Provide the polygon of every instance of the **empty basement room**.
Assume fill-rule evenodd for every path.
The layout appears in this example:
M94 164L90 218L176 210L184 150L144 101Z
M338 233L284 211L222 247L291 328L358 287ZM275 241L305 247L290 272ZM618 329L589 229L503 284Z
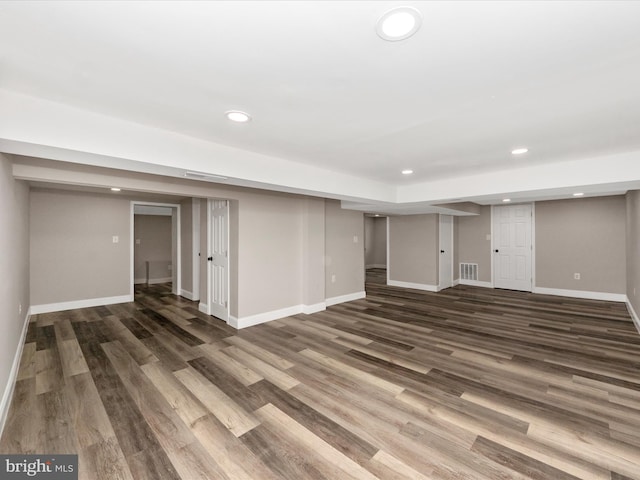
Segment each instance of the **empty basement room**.
M0 3L0 360L0 478L119 479L491 479L640 479L640 61L640 3L619 1L493 2L394 1L318 2L118 2L10 1Z

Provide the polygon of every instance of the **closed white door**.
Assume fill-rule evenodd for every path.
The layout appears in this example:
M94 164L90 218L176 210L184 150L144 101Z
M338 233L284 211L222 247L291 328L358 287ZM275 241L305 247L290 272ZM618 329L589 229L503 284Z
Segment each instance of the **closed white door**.
M224 200L209 200L210 213L209 217L210 221L209 250L208 260L209 270L209 314L225 321L229 319L228 303L229 291L229 258L228 245L229 241L228 236L228 202Z
M532 291L532 204L523 204L493 207L493 261L494 287L508 289L526 291Z
M438 289L441 290L453 286L453 217L450 215L440 215L439 226L439 280Z

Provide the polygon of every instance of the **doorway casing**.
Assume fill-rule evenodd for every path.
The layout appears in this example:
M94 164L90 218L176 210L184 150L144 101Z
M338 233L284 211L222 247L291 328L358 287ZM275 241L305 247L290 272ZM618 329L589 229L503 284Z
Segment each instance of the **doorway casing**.
M134 259L135 245L134 224L135 210L136 206L146 206L170 208L172 213L172 279L172 293L176 295L180 295L181 289L181 245L180 222L180 204L161 203L138 201L131 201L130 206L130 230L131 234L130 255L130 292L131 298L134 298Z

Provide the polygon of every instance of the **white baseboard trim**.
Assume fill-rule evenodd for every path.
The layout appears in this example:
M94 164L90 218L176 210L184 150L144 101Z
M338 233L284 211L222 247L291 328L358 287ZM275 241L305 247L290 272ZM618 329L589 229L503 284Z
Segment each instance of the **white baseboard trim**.
M31 309L28 309L27 314L25 319L19 341L13 361L9 376L5 387L0 405L0 436L1 436L4 428L14 391L23 351L26 336L31 314Z
M180 296L181 296L188 299L192 301L199 300L195 298L194 299L194 295L192 292L182 289L180 291Z
M559 289L539 287L533 287L533 293L551 295L562 296L586 299L622 302L626 302L628 297L624 294L601 292L583 291L577 290Z
M438 286L434 285L416 283L399 281L393 280L388 280L386 285L393 286L421 290L432 292L438 292Z
M239 318L233 316L229 316L228 324L236 329L240 329L249 327L298 314L311 314L326 310L328 306L359 299L366 297L366 292L362 291L351 294L330 298L323 302L310 305L304 305L302 304L262 313Z
M146 278L138 279L134 279L134 284L138 285L139 284L148 284L148 285L164 283L168 283L173 281L173 277L164 277L162 278L156 278L147 280Z
M56 303L36 305L32 305L30 309L31 314L38 314L54 312L75 309L94 307L120 303L126 303L134 301L133 295L123 295L121 296L105 297Z
M386 264L369 264L364 267L367 269L377 268L381 268L386 269L387 268Z
M638 332L639 334L640 332L640 319L634 309L631 303L627 297L626 305L632 319Z
M209 313L209 311L208 304L202 302L198 304L198 309L199 311L208 315Z
M319 312L326 310L327 305L326 302L320 302L320 303L309 305L302 305L302 309L301 313L307 314L311 314Z
M327 307L330 306L342 303L361 299L366 297L366 292L362 291L360 292L356 292L349 294L328 298L325 301Z
M275 320L302 313L302 305L296 305L290 307L248 316L239 318L231 316L230 315L228 324L237 329L241 329Z
M459 280L459 284L464 285L474 286L488 288L493 288L493 286L491 282L472 280Z

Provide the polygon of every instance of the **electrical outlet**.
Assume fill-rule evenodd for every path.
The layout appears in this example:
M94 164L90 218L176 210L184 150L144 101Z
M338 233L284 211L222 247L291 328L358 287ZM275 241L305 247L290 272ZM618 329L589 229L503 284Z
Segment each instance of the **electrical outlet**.
M112 237L112 243L116 244L119 243L119 236L115 235L113 236Z
M491 240L491 236L490 234L486 234L486 240L489 241Z
M136 239L135 242L136 245L140 245L141 244L141 240L140 239Z
M581 278L581 274L579 273L574 273L574 280L580 280Z
M22 304L19 304L19 310L18 308L19 312L19 315L22 314Z
M331 282L334 283L336 282L336 276L334 273L331 277Z
M358 237L359 236L355 235L353 237L353 243L358 243Z

